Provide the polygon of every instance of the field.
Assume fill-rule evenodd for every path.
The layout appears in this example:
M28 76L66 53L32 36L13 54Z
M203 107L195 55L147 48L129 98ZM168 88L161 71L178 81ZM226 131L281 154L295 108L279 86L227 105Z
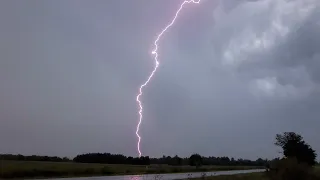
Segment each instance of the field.
M121 175L144 174L171 173L187 172L208 171L238 170L249 169L257 169L260 167L244 166L204 166L198 169L194 167L188 166L180 166L158 165L143 166L135 165L116 165L94 164L90 164L67 162L47 162L25 161L8 161L4 160L0 162L0 178L30 178L53 177L74 177L87 176L110 175Z

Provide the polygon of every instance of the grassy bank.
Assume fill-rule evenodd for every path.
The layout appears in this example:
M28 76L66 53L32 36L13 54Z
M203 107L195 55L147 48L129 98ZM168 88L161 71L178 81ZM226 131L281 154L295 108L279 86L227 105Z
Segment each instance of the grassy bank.
M151 165L147 168L146 166L132 165L114 165L94 164L90 164L66 162L47 162L25 161L0 161L0 178L27 178L68 177L94 176L103 175L122 175L145 174L172 173L187 172L195 172L233 170L256 169L260 167L244 166L204 166L198 169L194 167L188 166L180 166L158 165Z
M215 176L207 177L204 179L209 180L269 180L264 173L249 173L247 174L231 175L227 175ZM203 180L203 178L195 178L191 180ZM320 173L319 176L320 178Z
M247 174L231 175L225 175L217 176L207 177L204 179L209 180L268 180L267 176L266 178L264 174L265 173L251 173ZM194 178L196 179L191 179L194 180L201 180L204 178Z
M258 173L250 173L246 174L230 175L213 176L209 176L205 177L205 176L201 178L195 178L191 180L204 180L202 179L211 180L270 180L266 177L265 173L260 173L260 172ZM316 176L320 178L320 166L316 167L315 166L314 172Z

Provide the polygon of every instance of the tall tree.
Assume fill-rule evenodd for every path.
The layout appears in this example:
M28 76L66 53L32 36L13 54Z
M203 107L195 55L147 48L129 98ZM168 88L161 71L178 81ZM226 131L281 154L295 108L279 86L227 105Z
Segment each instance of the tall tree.
M299 163L306 163L310 165L315 165L316 161L316 157L317 155L313 149L312 150L311 146L304 141L302 136L293 132L285 132L282 134L277 134L276 136L276 140L275 144L283 149L283 155L286 157L291 158L293 157L297 159Z

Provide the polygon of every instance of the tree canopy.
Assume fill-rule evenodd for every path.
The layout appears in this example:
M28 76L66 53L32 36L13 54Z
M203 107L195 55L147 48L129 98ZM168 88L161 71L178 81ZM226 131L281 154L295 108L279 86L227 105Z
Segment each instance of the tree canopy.
M312 150L311 146L304 141L302 136L293 132L285 132L282 134L277 134L276 136L276 140L275 144L283 149L283 155L288 158L296 158L299 163L306 163L309 165L315 165L316 163L316 159L317 155L313 149Z
M189 165L193 166L197 166L197 167L202 165L203 164L202 159L202 157L198 154L192 154L189 159Z

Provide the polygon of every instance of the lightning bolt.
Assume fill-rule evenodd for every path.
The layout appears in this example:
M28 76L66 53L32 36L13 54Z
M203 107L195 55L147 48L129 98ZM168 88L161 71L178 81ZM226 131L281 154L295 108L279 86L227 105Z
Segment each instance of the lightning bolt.
M154 42L154 47L155 47L152 51L153 56L154 54L154 59L155 65L153 70L147 79L144 84L141 85L139 89L139 93L136 97L136 100L139 106L139 120L136 129L136 136L138 137L137 148L139 155L140 158L142 154L140 148L141 137L139 134L140 127L143 117L143 108L142 103L140 100L141 95L142 97L143 92L143 88L148 85L158 68L160 63L159 64L158 57L158 42L165 33L175 22L181 10L183 9L184 5L192 3L197 4L199 4L201 0L186 0L179 6L181 7L177 10L175 15L172 20L158 35L155 41Z

